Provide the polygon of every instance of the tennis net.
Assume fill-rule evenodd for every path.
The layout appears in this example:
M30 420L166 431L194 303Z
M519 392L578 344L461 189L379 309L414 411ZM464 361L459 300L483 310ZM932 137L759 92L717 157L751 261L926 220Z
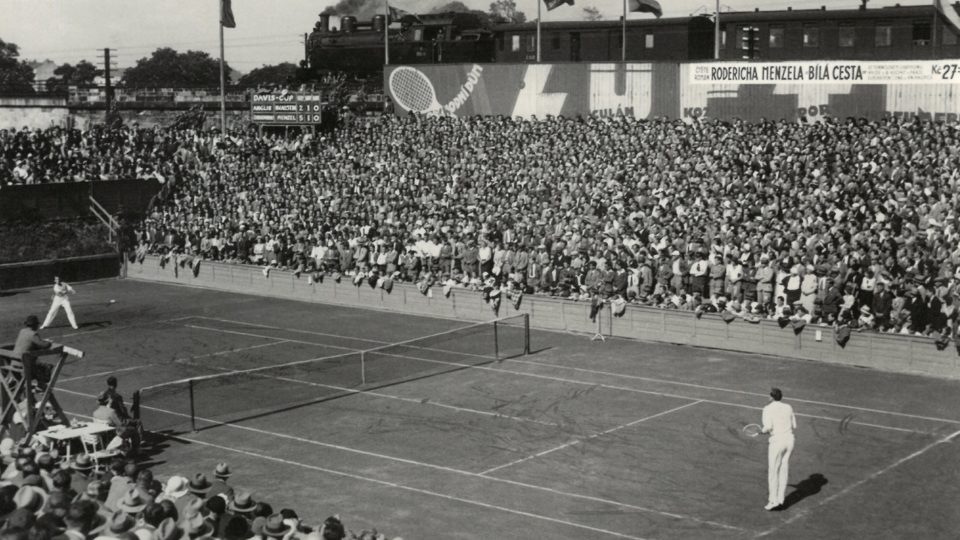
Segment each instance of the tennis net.
M530 350L529 315L524 314L467 326L423 337L368 349L292 362L230 370L207 367L196 376L142 388L133 395L133 411L146 430L156 434L176 434L211 426L261 417L375 389L470 368L527 354ZM200 366L186 366L196 371Z

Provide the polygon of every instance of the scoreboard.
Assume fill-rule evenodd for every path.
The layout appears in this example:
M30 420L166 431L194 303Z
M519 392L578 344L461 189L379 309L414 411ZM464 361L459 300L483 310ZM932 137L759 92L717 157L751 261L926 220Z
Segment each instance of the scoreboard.
M287 93L283 94L252 94L251 109L251 120L255 123L267 125L291 125L320 124L322 120L322 114L323 102L320 94L302 93Z

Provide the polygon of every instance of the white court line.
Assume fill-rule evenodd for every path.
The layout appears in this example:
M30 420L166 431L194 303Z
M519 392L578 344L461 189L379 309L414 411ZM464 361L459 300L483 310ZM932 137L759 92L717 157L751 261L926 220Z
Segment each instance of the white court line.
M232 423L222 422L197 416L196 419L214 426L220 426L255 433L273 438L285 439L312 445L419 467L427 468L470 477L479 478L498 483L502 483L586 501L611 505L631 510L655 514L680 520L692 521L720 528L744 531L740 527L670 512L663 511L602 498L579 494L502 478L487 476L465 470L398 457L295 436ZM141 408L147 409L174 416L189 418L190 415L142 405ZM60 390L64 392L87 397L94 397L93 395L70 390Z
M202 316L195 316L192 318L210 320L232 324L236 324L260 328L291 332L303 334L338 338L378 344L390 344L391 342L367 338L353 337L336 334L280 327L234 320Z
M185 323L184 327L189 328L238 335L250 337L256 337L266 339L283 339L278 337L261 334L250 333L195 325ZM318 346L360 353L361 349L339 346L322 343L291 339L285 339L286 342Z
M155 364L146 364L142 365L134 366L107 371L66 378L59 378L57 382L60 383L68 382L90 378L113 375L117 373L126 372L153 366Z
M277 341L266 343L258 344L240 348L234 348L216 352L184 358L175 359L175 361L181 363L206 358L221 356L229 354L252 350L255 349L288 343L289 340L282 339Z
M535 361L518 359L509 359L507 362L527 364L615 377L701 389L767 398L767 394L697 384L618 373ZM791 396L789 401L806 403L887 415L915 419L954 424L960 424L960 420L954 420L882 410L799 398Z
M594 383L580 380L562 378L487 366L467 364L395 354L379 353L384 355L452 366L463 367L537 378L582 385L597 386L609 389L676 398L694 401L698 400L709 403L758 410L763 409L761 407L709 399L703 399L698 396L690 396L638 389L636 388ZM909 433L929 434L928 432L864 422L856 421L847 421L847 425L853 425ZM233 333L241 335L271 339L278 339L271 336L190 325L184 326L216 332ZM841 423L845 419L802 413L794 413L800 417L819 419ZM547 367L558 367L553 364L538 363L529 361L521 361ZM325 346L317 343L295 340L290 340L291 342ZM464 353L455 353L489 359L494 360L487 356ZM297 363L304 363L324 359L329 357L321 357ZM346 349L355 353L360 351L343 347L328 346L333 348ZM271 366L245 371L257 371L267 369ZM619 376L621 375L609 372L609 376ZM328 358L334 358L341 355L334 355ZM832 405L827 402L822 405ZM898 413L888 413L894 416ZM928 420L936 420L931 418L924 418ZM632 378L630 375L623 378Z
M524 457L502 465L494 467L478 474L484 476L496 471L510 467L527 461L536 458L597 438L638 424L653 419L684 409L702 402L702 399L694 402L689 403L655 414L596 433L584 438L575 439L566 443L544 451Z
M491 504L432 491L346 472L315 466L247 450L240 449L182 436L173 437L191 443L245 455L256 458L348 478L435 497L501 511L525 517L542 520L609 535L630 540L646 540L643 538L589 526L577 523ZM66 412L71 415L91 419L88 415Z
M562 525L587 531L630 540L645 540L644 538L574 522L533 513L456 496L363 476L355 474L298 462L247 450L230 447L186 437L177 437L191 443L241 454L256 458L351 479L438 498L449 501L464 503L470 505L512 514L519 516Z
M822 500L817 504L795 514L781 524L771 529L761 532L755 536L760 537L766 536L772 533L786 525L792 523L820 507L840 497L862 485L925 453L937 446L943 444L948 443L960 435L960 430L937 440L918 450L900 459L888 466L848 486L842 490Z
M506 361L561 369L565 369L623 378L709 390L719 391L766 398L766 394L756 393L726 388L689 383L609 372L520 359L514 358ZM955 424L960 424L960 420L953 420L871 408L805 399L791 396L791 401L881 414L928 421ZM278 330L306 333L314 333L306 330L297 330L232 320L209 318L211 317L193 317L201 318ZM353 337L334 334L315 334L346 339L358 339ZM862 425L872 427L884 427L877 425L850 421L850 425ZM457 352L458 355L491 358L484 355L478 355ZM839 421L840 419L810 415L805 415L814 418L820 418ZM381 342L377 340L365 340L377 343L389 344L389 342ZM888 429L915 432L914 430L904 430L897 428ZM715 402L719 404L736 405L722 402ZM685 399L698 399L692 396ZM434 350L425 347L424 350Z
M156 321L151 321L126 325L109 326L91 330L83 330L62 335L55 337L59 339L70 337L81 336L112 330L120 330L142 326L145 326L157 324L168 324L170 323L193 318L193 316L183 316L185 317L180 317Z
M698 396L692 396L647 390L630 387L592 382L511 370L481 365L474 365L393 354L388 355L389 356L445 365L456 366L529 377L558 382L604 388L613 390L675 398L754 410L762 410L762 407L702 398ZM863 422L847 421L847 425L855 425L893 431L931 435L929 432ZM845 419L794 412L796 416L838 422L845 422Z

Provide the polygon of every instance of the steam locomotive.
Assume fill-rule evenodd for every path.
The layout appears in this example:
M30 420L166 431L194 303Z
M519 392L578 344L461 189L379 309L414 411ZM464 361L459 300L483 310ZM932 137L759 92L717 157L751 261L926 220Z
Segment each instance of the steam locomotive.
M609 62L623 59L642 62L687 62L713 59L717 45L720 60L764 60L768 61L845 59L894 60L955 58L960 56L960 30L952 21L960 20L960 2L945 7L950 16L930 4L867 9L865 1L859 8L840 10L825 9L736 12L721 13L718 35L713 17L704 15L650 20L627 20L625 33L622 21L544 22L541 26L540 54L542 62ZM388 28L386 15L378 15L368 22L360 22L354 16L340 16L340 28L331 28L331 16L322 13L308 39L306 65L311 72L332 71L373 74L380 72L385 62L384 35L389 34L389 64L483 63L521 63L537 61L536 23L486 24L481 14L465 12L405 16Z

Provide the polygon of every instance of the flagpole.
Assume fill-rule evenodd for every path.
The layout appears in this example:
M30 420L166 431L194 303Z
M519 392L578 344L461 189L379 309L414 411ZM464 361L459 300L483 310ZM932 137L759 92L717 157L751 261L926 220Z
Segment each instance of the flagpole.
M714 55L715 60L720 60L720 46L721 42L720 27L720 0L715 0L715 24Z
M539 63L541 62L541 21L542 15L541 4L543 0L536 0L538 9L537 18L537 24L536 31L537 35L536 54L536 62Z
M627 9L627 0L623 0L623 5L622 28L622 62L626 62L626 37L627 39L626 31Z
M931 58L937 58L937 49L938 45L937 40L937 34L938 12L939 7L937 0L934 0L934 7L932 32L931 41Z
M388 0L385 4L385 12L384 39L384 48L385 50L384 65L390 65L389 52L389 26L391 22L390 17L389 3Z
M220 113L221 137L226 137L225 106L225 79L224 56L224 38L223 15L223 0L219 0L220 10L219 38L220 52L220 60L219 64L220 70Z

